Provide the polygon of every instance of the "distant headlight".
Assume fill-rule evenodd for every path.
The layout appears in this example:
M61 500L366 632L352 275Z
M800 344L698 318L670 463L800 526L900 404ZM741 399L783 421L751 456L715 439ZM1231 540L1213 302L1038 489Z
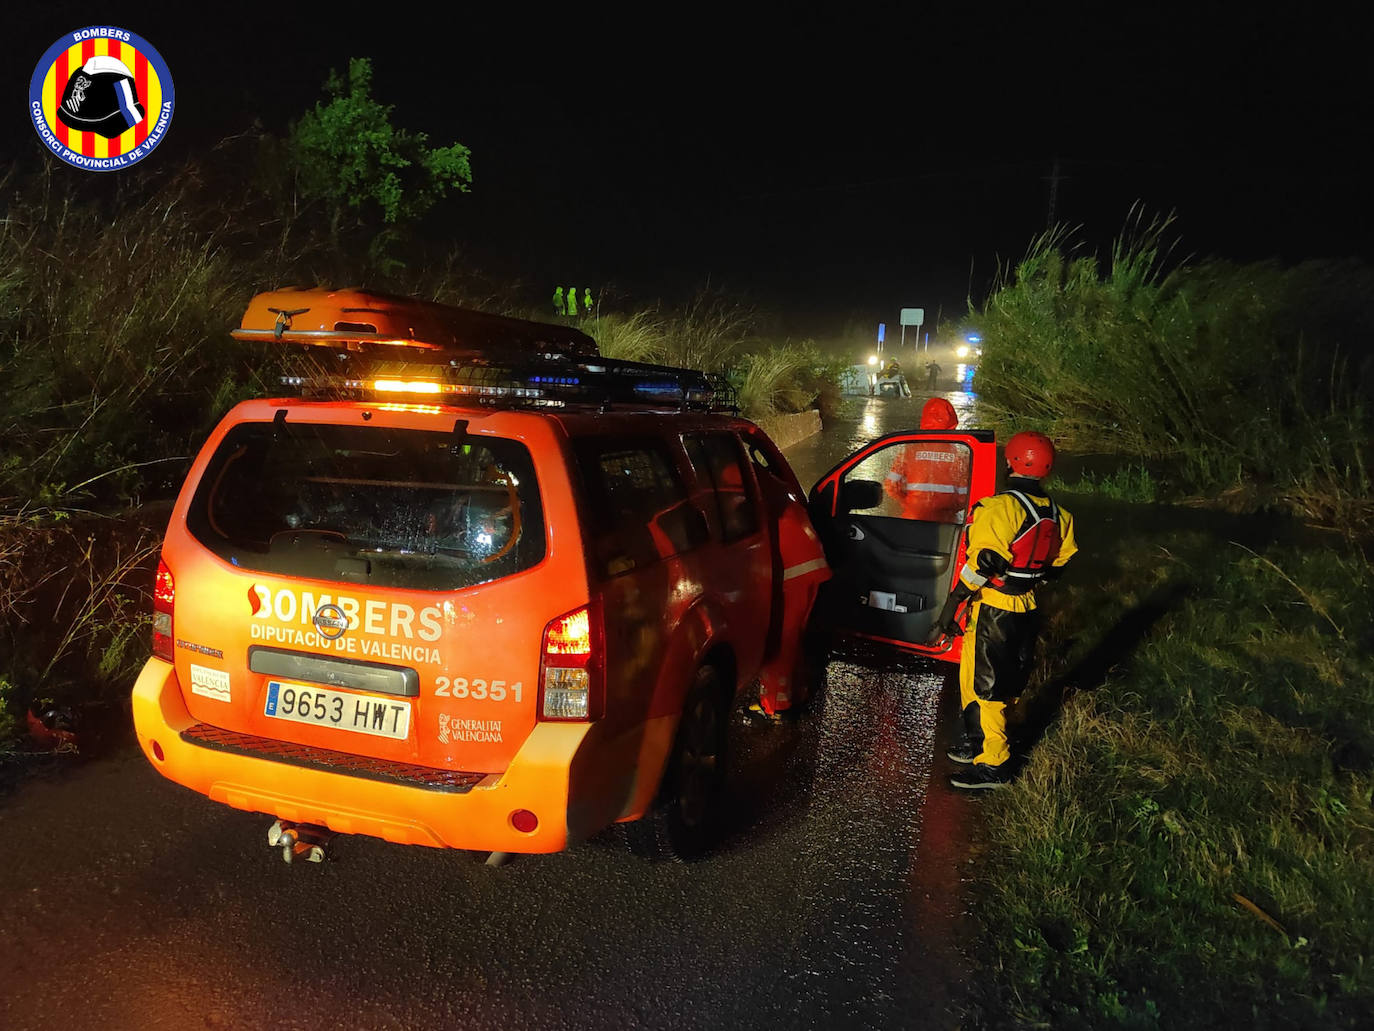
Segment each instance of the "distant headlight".
M970 352L969 346L965 345L960 345L956 350L956 356L959 358L967 358Z

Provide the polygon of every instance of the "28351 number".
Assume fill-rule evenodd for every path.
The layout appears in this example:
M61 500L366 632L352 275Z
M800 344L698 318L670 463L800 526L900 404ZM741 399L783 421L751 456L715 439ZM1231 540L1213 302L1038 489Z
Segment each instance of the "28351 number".
M508 683L504 680L490 680L479 678L473 678L440 676L435 678L435 696L459 699L488 700L500 703L510 697L517 702L522 701L522 682Z

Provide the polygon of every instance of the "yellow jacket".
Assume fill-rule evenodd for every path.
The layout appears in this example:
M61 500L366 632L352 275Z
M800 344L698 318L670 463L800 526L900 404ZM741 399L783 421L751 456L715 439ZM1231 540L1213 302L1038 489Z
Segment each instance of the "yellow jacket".
M975 592L974 600L993 607L1015 612L1026 612L1036 608L1034 589L1018 595L1005 593L987 581L996 578L998 570L1005 570L1012 559L1011 544L1027 521L1027 509L1013 492L1004 492L984 498L973 509L967 529L966 563L960 572L960 580L970 590ZM1062 567L1077 553L1072 515L1056 503L1061 541L1058 552L1049 565L1054 568ZM1027 490L1017 487L1034 505L1042 508L1050 504L1048 496L1041 490Z

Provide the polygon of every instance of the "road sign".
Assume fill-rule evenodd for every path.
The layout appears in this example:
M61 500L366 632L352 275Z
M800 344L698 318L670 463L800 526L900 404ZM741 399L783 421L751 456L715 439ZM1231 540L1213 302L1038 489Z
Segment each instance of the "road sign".
M885 323L879 323L877 339L880 344L884 341L885 333Z
M923 325L924 317L924 308L903 308L900 312L900 324L903 326L919 326Z

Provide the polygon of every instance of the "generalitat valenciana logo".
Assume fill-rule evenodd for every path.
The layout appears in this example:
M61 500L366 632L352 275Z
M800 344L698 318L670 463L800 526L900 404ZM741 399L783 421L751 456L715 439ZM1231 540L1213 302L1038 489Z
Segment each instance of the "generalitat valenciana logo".
M166 136L175 104L172 78L160 54L142 38L126 30L109 26L96 26L76 30L61 37L40 59L30 82L29 107L31 121L46 146L60 159L78 168L100 171L124 169L147 157Z

